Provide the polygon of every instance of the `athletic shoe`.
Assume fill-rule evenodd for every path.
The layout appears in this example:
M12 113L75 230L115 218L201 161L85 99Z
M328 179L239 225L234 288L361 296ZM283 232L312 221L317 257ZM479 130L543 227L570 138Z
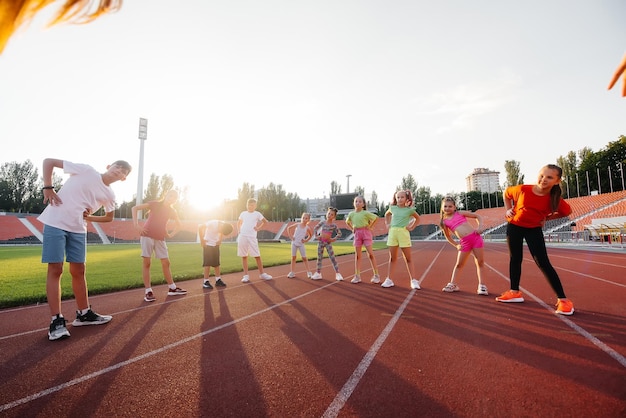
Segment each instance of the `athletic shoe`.
M313 280L320 280L322 279L322 275L318 272L317 272L313 274L311 278Z
M187 293L187 291L181 288L177 287L174 289L168 288L168 295L173 296L179 295L183 295Z
M393 287L394 285L394 283L390 278L386 278L384 282L381 285L381 287L386 288Z
M67 338L70 337L70 334L66 327L66 321L64 317L58 316L53 320L52 320L50 324L48 336L50 341Z
M245 283L249 283L250 282L249 275L244 275L241 281L241 282Z
M371 282L372 283L376 284L380 283L380 276L377 274L376 274L372 277Z
M144 301L149 302L154 302L156 299L152 291L148 291L150 292L145 293L144 297Z
M204 280L203 283L203 288L212 289L213 289L213 287L210 282L209 280ZM217 285L217 282L216 283Z
M218 287L226 287L227 285L223 282L221 278L217 278L215 282L215 286Z
M355 275L353 279L352 278L351 283L356 284L361 282L361 279L359 275Z
M460 287L454 283L449 282L442 290L443 292L447 292L451 293L454 292L458 292L460 291Z
M336 273L336 281L342 281L344 280L343 276L339 273Z
M418 280L416 279L412 279L411 282L411 288L413 289L420 290L421 288Z
M295 278L296 276L294 272L289 272L287 276L287 278Z
M479 286L478 284L477 293L479 295L488 295L488 290L486 286L487 285L481 284Z
M508 303L513 302L524 302L524 299L521 292L519 291L508 290L501 295L495 298L496 301Z
M73 321L72 325L75 326L98 325L107 323L112 320L112 316L108 315L99 315L90 309L83 315L77 310L77 318Z
M266 273L264 273L260 275L260 278L264 280L271 280L273 277L270 275Z
M307 272L307 278L310 278L308 279L312 278L312 273L311 272Z
M574 309L573 304L569 299L557 299L557 301L555 313L565 315L571 315L574 313Z

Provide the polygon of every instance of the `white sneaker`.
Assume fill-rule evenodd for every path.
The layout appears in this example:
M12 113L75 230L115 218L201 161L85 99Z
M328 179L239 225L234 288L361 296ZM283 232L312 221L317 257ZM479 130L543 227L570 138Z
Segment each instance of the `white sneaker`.
M248 283L250 282L249 275L244 275L241 281L244 283Z
M296 276L294 272L289 272L287 276L287 278L295 278Z
M384 282L381 285L381 287L386 288L393 287L394 285L394 283L390 278L386 278Z
M449 282L442 290L444 292L448 292L450 293L455 292L459 292L460 290L459 286L454 283Z
M416 279L412 279L411 282L411 288L414 289L420 290L421 288L418 280Z
M336 281L342 281L344 280L343 276L339 273L336 273Z
M310 278L308 279L312 278L312 273L311 272L307 272L307 278Z
M380 282L380 276L377 274L376 274L372 277L371 282L375 284L381 283Z
M317 272L313 274L311 278L313 280L320 280L322 279L322 275L318 272Z
M266 273L262 273L260 276L261 279L266 280L270 280L274 277Z
M487 285L481 284L478 286L477 293L479 295L488 295L488 290L486 286Z
M361 279L359 275L355 275L353 279L352 278L351 283L356 284L361 282Z

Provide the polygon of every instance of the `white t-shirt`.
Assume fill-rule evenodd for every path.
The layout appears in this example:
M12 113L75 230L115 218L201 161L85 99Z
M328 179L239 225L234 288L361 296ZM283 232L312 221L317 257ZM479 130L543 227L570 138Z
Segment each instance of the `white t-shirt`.
M211 220L206 222L206 227L204 235L204 239L207 246L216 246L218 241L220 237L219 227L221 222L217 220Z
M71 175L57 193L63 203L57 206L48 205L37 219L43 223L66 231L78 233L87 233L86 222L83 217L83 211L88 210L92 213L103 207L106 212L115 211L115 195L111 187L104 184L101 174L89 165L73 163L68 161L63 161L63 167L64 173Z
M265 218L260 212L256 211L251 212L245 211L240 214L239 219L242 220L241 227L240 226L239 236L257 237L257 232L254 228Z

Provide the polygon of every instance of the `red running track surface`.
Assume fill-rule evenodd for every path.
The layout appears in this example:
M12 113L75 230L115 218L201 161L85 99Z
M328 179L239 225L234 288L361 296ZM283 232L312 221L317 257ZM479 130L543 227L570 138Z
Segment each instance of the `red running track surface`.
M508 253L504 243L486 243L484 277L490 296L476 296L476 273L471 259L459 275L460 293L442 293L456 259L456 249L444 242L415 242L412 253L423 290L411 290L404 266L400 264L393 288L385 289L368 282L371 274L366 256L362 284L350 284L354 269L353 255L338 257L345 281L336 283L329 260L324 259L324 280L311 281L300 270L296 279L286 279L289 266L267 268L273 281L261 281L253 270L250 284L240 283L241 274L223 276L227 289L204 290L199 279L178 284L190 291L186 296L168 296L165 286L155 287L156 303L144 303L142 289L90 297L94 310L115 316L108 325L72 328L74 301L63 303L71 338L53 342L47 341L48 307L44 305L0 310L0 417L58 417L62 416L127 417L161 416L208 417L616 417L626 417L626 254L556 247L547 250L577 311L571 318L553 314L555 295L527 253L520 282L526 301L520 304L502 304L493 299L508 288ZM375 251L383 276L387 268L387 250Z

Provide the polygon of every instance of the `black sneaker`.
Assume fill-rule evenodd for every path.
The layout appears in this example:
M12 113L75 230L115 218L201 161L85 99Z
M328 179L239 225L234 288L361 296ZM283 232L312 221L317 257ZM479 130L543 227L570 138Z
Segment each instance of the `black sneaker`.
M50 341L67 338L70 337L70 334L66 327L66 322L65 317L57 316L50 324L48 336Z
M112 320L112 316L108 315L99 315L90 309L82 316L78 310L77 313L77 318L73 321L72 325L75 326L98 325L107 323Z
M209 289L213 289L213 287L210 283L210 281L206 280L203 283L203 287ZM216 284L217 286L217 283Z
M218 287L226 287L226 285L222 280L221 278L220 278L216 280L215 286Z

